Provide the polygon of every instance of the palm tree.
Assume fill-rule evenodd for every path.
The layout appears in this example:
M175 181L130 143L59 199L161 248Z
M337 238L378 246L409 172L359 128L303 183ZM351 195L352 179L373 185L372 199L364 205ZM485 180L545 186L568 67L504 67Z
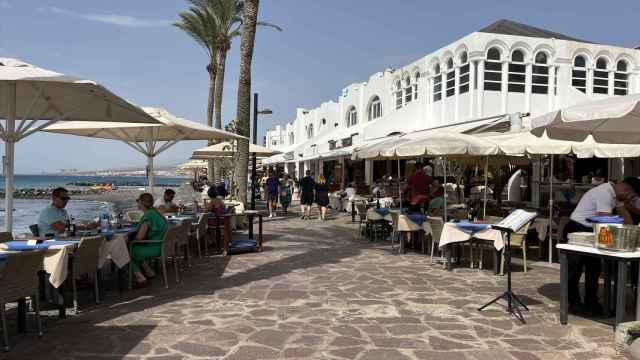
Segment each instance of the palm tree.
M236 125L239 134L248 137L250 132L251 79L251 70L259 4L259 0L246 0L245 4L243 20L243 30L241 35L240 54L240 69L237 99L237 108ZM249 140L238 140L238 159L235 174L239 192L238 195L240 201L246 204L247 196L247 179L249 152Z
M189 10L179 14L180 20L173 25L182 30L204 48L209 58L209 62L206 68L209 75L207 112L207 122L208 126L213 127L213 121L215 88L218 66L217 62L218 34L219 25L216 18L211 11L210 7L204 6L198 0L191 0L192 5ZM214 168L213 164L213 160L208 160L208 171L209 181L213 180L212 177ZM209 145L213 144L209 141ZM221 125L216 127L221 128Z

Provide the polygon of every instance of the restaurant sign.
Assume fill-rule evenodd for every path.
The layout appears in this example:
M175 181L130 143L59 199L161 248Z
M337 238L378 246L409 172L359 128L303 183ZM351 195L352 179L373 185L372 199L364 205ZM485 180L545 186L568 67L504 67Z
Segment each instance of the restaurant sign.
M289 161L294 160L294 152L292 151L290 152L288 152L283 155L285 161Z

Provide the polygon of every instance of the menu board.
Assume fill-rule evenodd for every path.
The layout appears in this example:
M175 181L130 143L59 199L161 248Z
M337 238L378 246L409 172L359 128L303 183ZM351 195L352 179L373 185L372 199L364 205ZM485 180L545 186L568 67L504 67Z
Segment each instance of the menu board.
M528 212L522 209L518 209L514 211L501 221L493 226L493 227L501 229L508 229L515 232L522 228L526 224L531 222L537 216L537 212Z

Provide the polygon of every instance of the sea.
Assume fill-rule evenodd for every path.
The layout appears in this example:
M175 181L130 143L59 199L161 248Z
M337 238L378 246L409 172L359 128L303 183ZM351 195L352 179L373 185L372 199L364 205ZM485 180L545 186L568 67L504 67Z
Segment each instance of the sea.
M147 184L146 177L126 176L82 176L60 175L16 175L14 179L15 189L31 188L38 189L47 189L61 186L70 189L78 187L69 184L78 183L104 183L127 184ZM14 199L13 234L25 233L29 232L29 225L36 223L39 212L50 203L49 199ZM78 222L93 220L104 212L113 213L113 204L107 202L71 199L66 208L70 215ZM159 185L178 186L185 183L189 179L181 178L160 177L156 176L156 183ZM4 228L4 200L0 198L0 228ZM4 177L0 177L0 182L3 190L5 186Z

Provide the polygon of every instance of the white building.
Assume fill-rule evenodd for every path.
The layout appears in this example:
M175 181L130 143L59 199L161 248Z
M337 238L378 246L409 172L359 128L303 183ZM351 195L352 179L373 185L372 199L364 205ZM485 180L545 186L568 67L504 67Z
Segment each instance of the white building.
M285 163L285 171L300 177L307 168L317 173L323 171L323 163L332 159L348 159L351 147L395 133L452 125L470 120L516 112L529 112L533 118L552 110L565 107L589 100L640 92L640 50L594 43L507 20L500 20L439 49L399 69L390 69L374 74L364 82L352 84L342 89L337 102L328 101L313 109L298 109L294 121L267 131L267 146L280 150L285 153L272 161ZM371 181L372 164L368 161L364 166L364 177L367 182Z

